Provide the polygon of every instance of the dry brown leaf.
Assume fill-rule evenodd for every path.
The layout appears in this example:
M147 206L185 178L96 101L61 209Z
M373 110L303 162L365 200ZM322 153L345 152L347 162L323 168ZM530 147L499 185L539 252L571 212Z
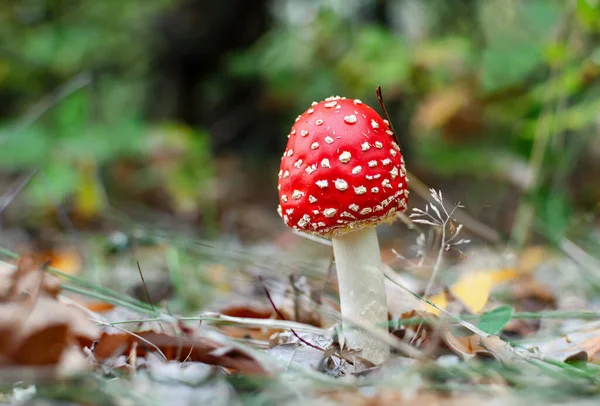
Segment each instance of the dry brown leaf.
M1 263L0 266L0 300L1 300L9 295L12 289L14 282L14 276L17 270L13 266L9 264Z
M546 358L561 361L578 360L583 361L587 361L595 363L600 363L600 329L597 327L566 334L559 338L539 344L535 346Z
M507 324L502 330L502 334L505 336L526 337L538 331L541 324L541 320L534 320L512 319Z
M427 348L431 351L435 351L440 346L440 337L435 328L437 317L426 311L413 311L404 313L398 321L398 328L391 332L394 335L404 341L418 348ZM422 323L403 324L403 320L411 319L414 318L419 318L424 319Z
M318 327L322 327L321 315L311 296L311 287L304 278L294 278L288 284L282 285L283 289L274 289L264 294L268 304L253 301L240 304L233 304L218 310L222 315L243 318L289 320ZM220 326L220 330L230 337L241 338L250 338L258 340L268 340L273 334L282 331L278 329L272 329L261 327L233 326Z
M0 343L0 351L11 363L33 365L46 365L57 364L63 351L81 340L91 341L99 336L99 329L79 310L68 306L46 296L40 296L32 301L28 301L0 304L0 318L2 322L1 329L7 332Z
M93 312L98 313L102 313L107 312L112 310L116 307L115 306L109 303L104 302L100 301L92 301L94 302L90 302L83 304L83 306Z
M94 348L94 355L100 362L123 355L129 355L134 347L136 356L143 357L149 352L158 352L157 347L168 360L199 362L215 365L249 374L265 374L266 372L258 362L245 354L233 349L224 351L223 347L204 338L194 337L177 337L152 331L145 331L132 334L126 333L111 334L104 332Z
M531 275L527 275L519 280L519 284L514 284L511 288L512 299L520 305L521 310L526 311L538 311L549 308L555 307L556 303L556 299L551 291L545 286L534 280Z
M48 295L55 298L60 290L60 280L55 276L49 274L44 270L45 264L38 256L32 255L22 255L18 267L4 271L6 279L10 285L3 288L4 295L0 296L0 301L15 301L22 300L35 295Z
M21 365L56 366L66 371L78 369L73 360L77 358L70 355L68 368L63 364L68 360L64 356L82 341L91 342L99 336L99 328L80 310L57 301L60 290L60 283L57 278L45 272L39 262L39 257L23 256L17 269L9 275L11 286L3 291L4 295L0 299L0 365ZM78 367L80 369L86 366L87 362L82 362ZM86 359L79 356L80 361Z
M263 307L262 308L238 305L234 305L220 310L221 314L233 317L248 318L264 319L268 319L276 317L275 311L271 308Z
M238 305L234 305L220 310L220 313L228 316L244 318L265 319L280 319L272 308L262 307L255 307ZM271 335L282 330L252 327L232 326L220 326L219 330L230 337L237 338L249 338L257 340L268 340Z
M497 356L481 345L481 337L478 336L465 331L463 327L454 329L447 327L443 327L442 336L447 346L455 353L463 359L467 360L478 357L485 358L497 358Z
M31 297L39 295L49 296L56 299L61 289L61 282L57 277L41 270L37 271L19 272L13 285L13 298L9 298L9 300L19 300L19 298Z
M48 261L48 266L56 269L64 273L73 275L78 274L81 270L83 263L82 259L78 252L74 250L64 249L48 251L39 254L45 259L43 260Z
M422 103L415 116L415 124L422 129L429 130L440 127L446 123L456 114L469 103L470 99L469 90L462 86L444 89L431 95Z

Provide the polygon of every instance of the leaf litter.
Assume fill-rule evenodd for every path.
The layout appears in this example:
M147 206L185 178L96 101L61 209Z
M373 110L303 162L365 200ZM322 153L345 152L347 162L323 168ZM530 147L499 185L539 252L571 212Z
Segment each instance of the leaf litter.
M83 341L93 341L99 337L100 329L80 310L65 304L59 300L60 282L58 278L45 272L44 267L35 257L22 257L17 268L2 267L3 285L0 300L0 365L6 367L12 365L45 366L55 368L58 374L68 373L85 369L87 365L84 354L75 350Z
M167 301L157 304L140 302L106 288L91 285L81 278L56 272L36 256L25 255L17 262L0 266L0 363L3 376L14 367L33 369L21 383L11 387L10 397L34 398L41 396L48 379L86 379L105 384L111 399L127 398L134 403L161 404L176 399L183 404L199 400L221 404L233 404L250 399L260 403L292 404L309 401L318 404L380 404L404 402L481 404L492 396L501 404L528 396L527 388L545 393L540 399L563 399L597 392L598 371L595 367L600 349L598 327L593 320L600 317L562 302L560 298L586 288L576 283L566 290L549 275L560 275L563 262L537 246L518 253L472 249L461 260L435 265L437 253L429 248L440 227L455 227L439 245L445 253L459 248L451 242L467 240L457 236L462 230L439 210L430 209L434 233L417 235L416 262L403 258L407 273L386 266L387 286L394 302L401 298L400 312L390 312L390 342L395 348L391 359L377 367L360 356L360 349L347 348L339 323L335 278L330 278L326 260L318 266L283 258L284 253L237 247L227 253L213 244L204 246L200 257L198 246L178 246L179 255L186 253L216 269L211 255L225 259L218 267L218 276L212 270L208 279L219 285L219 291L202 312L193 311L183 318L169 313ZM427 272L444 265L438 280L428 280ZM443 197L436 193L433 200L439 204ZM177 272L187 273L185 262Z

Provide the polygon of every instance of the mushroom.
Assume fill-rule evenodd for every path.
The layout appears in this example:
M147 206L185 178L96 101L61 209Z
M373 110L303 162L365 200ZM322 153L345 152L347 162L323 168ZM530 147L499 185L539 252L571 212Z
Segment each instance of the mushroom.
M381 258L375 226L383 222L393 222L397 213L406 210L408 195L406 172L403 158L388 121L382 119L376 111L360 101L337 96L315 103L298 117L289 134L289 140L281 162L278 184L280 202L278 212L286 225L300 232L331 238L337 270L344 335L349 347L362 350L362 356L377 364L385 361L389 354L388 346L364 330L353 328L353 322L367 323L386 332L388 319Z

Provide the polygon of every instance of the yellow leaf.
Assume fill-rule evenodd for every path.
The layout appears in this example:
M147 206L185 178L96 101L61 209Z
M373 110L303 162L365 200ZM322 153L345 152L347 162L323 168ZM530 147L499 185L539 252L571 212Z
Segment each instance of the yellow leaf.
M466 275L460 278L455 284L450 287L452 294L461 300L472 313L478 313L484 308L488 301L491 290L494 285L494 279L491 273L486 271L484 272L477 272Z
M493 285L495 286L503 282L509 281L518 278L519 274L515 269L511 268L504 268L506 269L501 269L491 272L491 274L493 281Z
M77 213L81 218L88 219L93 218L99 214L103 208L105 203L103 191L96 174L96 168L94 162L80 164L80 181L75 196L75 208Z
M537 247L527 247L524 251L520 253L519 258L518 266L520 273L525 274L530 273L537 268L539 264L548 259L550 252L544 247L539 246Z
M443 309L446 309L448 305L448 300L447 296L445 292L442 292L438 294L430 297L427 299L432 303ZM426 303L425 309L426 311L435 315L439 316L441 312L436 308Z
M473 313L477 313L481 312L488 302L491 291L494 287L500 284L517 278L521 274L513 268L504 268L493 271L481 271L469 273L462 276L449 288L450 292L457 298ZM442 308L447 309L449 302L448 298L445 292L443 292L428 298L429 301ZM440 311L432 306L425 304L425 310L431 313L439 316Z

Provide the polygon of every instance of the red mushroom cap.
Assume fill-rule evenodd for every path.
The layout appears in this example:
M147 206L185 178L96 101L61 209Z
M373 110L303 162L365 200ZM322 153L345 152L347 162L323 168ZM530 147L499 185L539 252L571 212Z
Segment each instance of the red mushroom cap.
M278 210L286 225L303 232L330 237L368 226L373 226L385 221L394 221L395 213L404 211L407 206L408 194L406 172L402 155L387 120L383 120L377 112L359 100L351 100L337 96L318 102L298 117L289 134L289 140L281 162L278 185L280 203Z

